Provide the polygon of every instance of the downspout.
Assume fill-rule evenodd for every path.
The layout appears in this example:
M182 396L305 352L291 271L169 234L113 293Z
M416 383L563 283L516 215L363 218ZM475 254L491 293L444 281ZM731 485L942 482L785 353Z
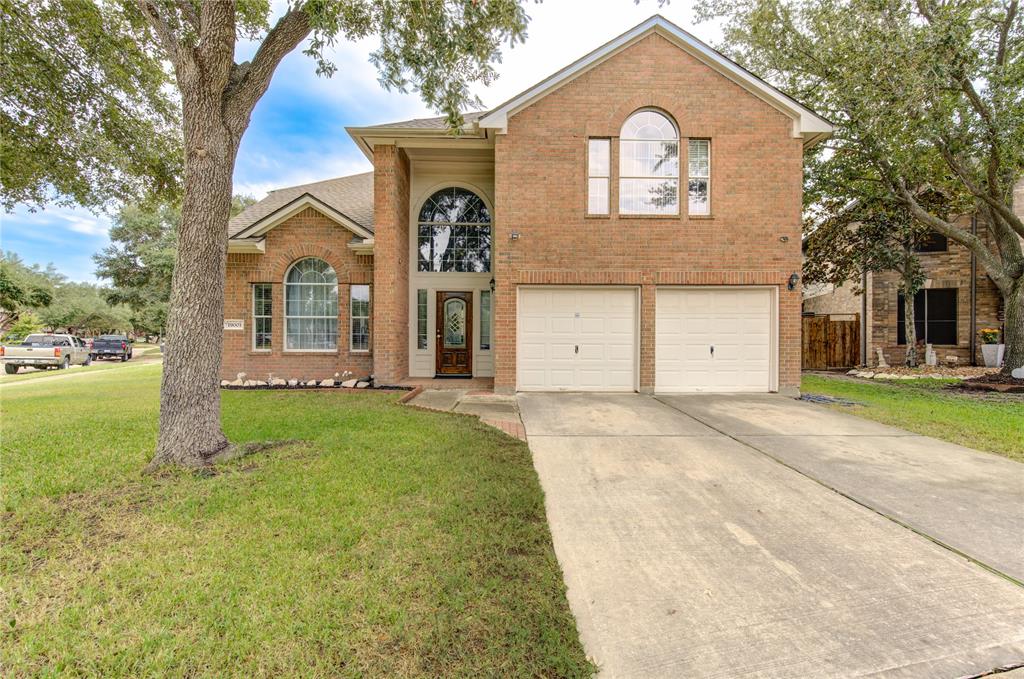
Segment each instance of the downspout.
M972 249L970 257L971 257L970 271L970 337L969 341L970 351L970 365L977 366L976 350L977 326L977 308L976 304L977 288L977 265L976 256ZM972 235L977 236L977 214L973 213L971 220L971 229Z

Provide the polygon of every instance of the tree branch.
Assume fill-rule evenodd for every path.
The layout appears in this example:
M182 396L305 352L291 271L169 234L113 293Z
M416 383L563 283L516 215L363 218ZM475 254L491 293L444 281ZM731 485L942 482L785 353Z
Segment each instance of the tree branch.
M302 5L292 9L275 24L261 44L252 61L234 66L225 96L226 100L226 120L231 124L246 123L255 105L266 91L277 67L283 58L297 47L311 33L311 23Z
M1008 292L1012 286L1012 280L1004 273L1005 269L1002 264L981 239L975 235L948 222L930 213L918 203L913 193L908 189L903 181L899 180L898 184L893 185L898 199L909 209L914 218L938 232L969 248L983 265L995 284L1004 294Z
M970 173L950 150L947 144L936 141L936 146L946 163L960 179L971 194L981 200L1003 219L1008 226L1020 236L1024 238L1024 222L1000 198L991 196L991 191L996 187L990 187L990 191L985 191L970 178Z
M189 54L182 46L156 4L153 0L137 0L142 14L146 17L154 31L165 53L175 70L180 75L182 67L191 65L191 59Z
M200 19L191 0L176 0L176 3L184 19L198 35L200 28Z

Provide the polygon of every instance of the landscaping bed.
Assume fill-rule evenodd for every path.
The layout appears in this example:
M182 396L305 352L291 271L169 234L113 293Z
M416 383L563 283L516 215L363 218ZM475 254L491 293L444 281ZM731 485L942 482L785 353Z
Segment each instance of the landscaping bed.
M967 379L960 383L959 387L966 389L970 389L992 391L1003 393L1020 393L1024 394L1024 380L1000 373L990 373L975 378Z
M292 443L212 467L203 474L170 470L151 477L141 473L155 446L159 397L159 365L22 386L3 394L4 435L2 441L0 584L5 596L0 662L6 676L424 676L534 676L589 677L595 669L585 658L567 602L545 517L543 495L526 445L473 419L398 406L400 393L376 389L228 390L222 394L224 431L235 444ZM62 407L100 400L104 408Z

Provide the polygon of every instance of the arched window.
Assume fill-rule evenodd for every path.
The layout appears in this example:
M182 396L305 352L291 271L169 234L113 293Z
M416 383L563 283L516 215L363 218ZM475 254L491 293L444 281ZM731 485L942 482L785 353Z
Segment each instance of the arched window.
M679 135L675 126L667 116L654 110L640 110L627 119L620 132L620 171L619 214L665 214L674 215L679 213Z
M325 261L315 258L297 260L288 270L285 280L286 351L332 351L337 349L338 321L338 284L335 272Z
M467 189L453 187L440 190L426 200L419 214L418 227L418 272L489 272L491 268L491 218L488 209L480 197Z

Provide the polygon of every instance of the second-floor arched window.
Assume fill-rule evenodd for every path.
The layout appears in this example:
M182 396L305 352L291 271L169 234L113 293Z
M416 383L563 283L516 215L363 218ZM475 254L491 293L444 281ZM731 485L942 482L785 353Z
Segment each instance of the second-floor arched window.
M664 114L654 110L645 109L635 113L626 120L620 132L619 163L619 214L679 215L679 134L673 122Z

